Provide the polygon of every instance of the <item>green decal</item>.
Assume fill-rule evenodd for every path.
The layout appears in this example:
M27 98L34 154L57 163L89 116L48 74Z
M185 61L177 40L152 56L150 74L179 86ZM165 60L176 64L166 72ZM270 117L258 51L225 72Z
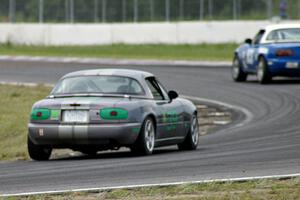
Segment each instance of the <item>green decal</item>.
M140 132L140 128L132 128L132 133L139 133Z
M168 111L170 112L163 113L163 122L166 123L177 123L179 121L178 117L178 113L175 111Z
M167 123L167 115L168 114L164 113L162 115L163 122L166 123Z
M166 127L167 132L168 131L171 131L176 130L177 126L175 125L170 125Z
M188 123L184 123L185 128L188 128L189 126L189 124Z
M166 123L170 123L170 125L166 126L166 130L169 131L171 131L176 130L177 126L177 124L176 124L179 120L178 114L176 110L172 110L174 111L170 111L163 113L163 122Z
M100 110L100 115L102 119L111 120L123 120L128 118L128 111L124 109L120 108L105 108Z
M45 108L39 108L37 109L33 109L31 113L31 119L34 120L46 120L50 118L50 114L51 114L50 110Z
M60 110L51 110L51 120L59 120L60 112Z

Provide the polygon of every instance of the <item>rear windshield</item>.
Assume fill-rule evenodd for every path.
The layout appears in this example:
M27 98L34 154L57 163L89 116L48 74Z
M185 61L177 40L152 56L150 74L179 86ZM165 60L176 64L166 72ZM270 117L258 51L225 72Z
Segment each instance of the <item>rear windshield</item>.
M300 42L300 28L292 28L288 29L280 29L272 31L271 31L267 37L268 42L269 41L282 42Z
M136 95L140 95L145 94L140 84L134 79L128 77L114 76L107 76L101 75L103 76L82 76L66 78L62 80L56 85L51 94L53 95L70 94L96 93L103 94L118 94L125 95L123 94Z

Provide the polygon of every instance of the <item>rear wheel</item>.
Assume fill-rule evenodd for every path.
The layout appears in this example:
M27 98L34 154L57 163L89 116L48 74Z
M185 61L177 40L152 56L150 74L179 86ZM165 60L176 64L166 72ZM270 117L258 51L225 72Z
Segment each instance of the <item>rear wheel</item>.
M247 73L245 73L242 69L238 58L236 54L233 60L232 69L232 77L234 81L238 82L242 82L246 81L247 77Z
M97 155L98 150L91 148L92 149L86 148L84 149L80 149L80 151L83 155L84 154L92 156Z
M199 128L198 119L196 114L194 114L192 118L192 123L191 121L190 129L183 143L178 144L179 151L180 150L193 150L197 149L199 138Z
M137 140L133 146L132 144L131 151L134 153L138 155L148 155L152 154L154 149L155 143L155 126L152 118L148 117L147 117L143 123L139 136Z
M49 160L50 156L52 152L52 148L50 147L45 146L41 145L37 145L32 142L30 138L31 137L28 137L27 144L28 148L28 152L31 159L39 161L48 160Z
M269 83L272 79L272 77L268 69L267 63L265 59L262 57L260 57L258 65L257 74L257 76L259 83L264 84L265 84Z

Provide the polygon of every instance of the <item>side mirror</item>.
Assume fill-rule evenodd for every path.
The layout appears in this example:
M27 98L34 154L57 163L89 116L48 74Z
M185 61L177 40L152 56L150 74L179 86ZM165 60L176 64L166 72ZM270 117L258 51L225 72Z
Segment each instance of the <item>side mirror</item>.
M246 44L247 44L251 45L252 43L252 39L249 39L249 38L244 41Z
M171 101L174 99L176 99L178 97L178 93L175 91L170 91L169 90L168 95Z

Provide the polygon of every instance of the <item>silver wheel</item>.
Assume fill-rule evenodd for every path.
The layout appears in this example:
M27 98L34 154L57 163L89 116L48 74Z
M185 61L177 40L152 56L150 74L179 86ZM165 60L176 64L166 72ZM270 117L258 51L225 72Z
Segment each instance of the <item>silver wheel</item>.
M268 69L267 63L265 59L262 57L260 57L259 62L257 68L257 77L258 81L262 84L265 84L271 81L272 79L272 77Z
M195 145L199 144L198 143L199 133L199 129L197 117L194 116L193 119L191 127L192 140Z
M242 69L242 67L239 60L237 55L234 56L236 57L234 57L231 69L232 77L234 81L238 82L242 82L246 81L247 77L247 75Z
M233 61L232 74L233 78L236 79L238 78L240 71L239 63L238 59L236 59Z
M262 60L259 62L257 73L257 77L259 82L261 82L263 80L264 74L264 64Z
M138 155L151 155L154 149L155 145L155 125L154 121L151 117L147 117L144 121L142 126L141 131L137 140L136 141L130 148L132 152Z
M145 137L146 147L150 153L151 152L152 152L154 148L155 140L155 131L154 126L151 120L147 120L145 124Z
M191 121L191 122L188 134L186 136L185 140L181 143L177 144L180 151L181 150L196 150L198 145L199 135L199 130L198 119L197 114L193 114Z

